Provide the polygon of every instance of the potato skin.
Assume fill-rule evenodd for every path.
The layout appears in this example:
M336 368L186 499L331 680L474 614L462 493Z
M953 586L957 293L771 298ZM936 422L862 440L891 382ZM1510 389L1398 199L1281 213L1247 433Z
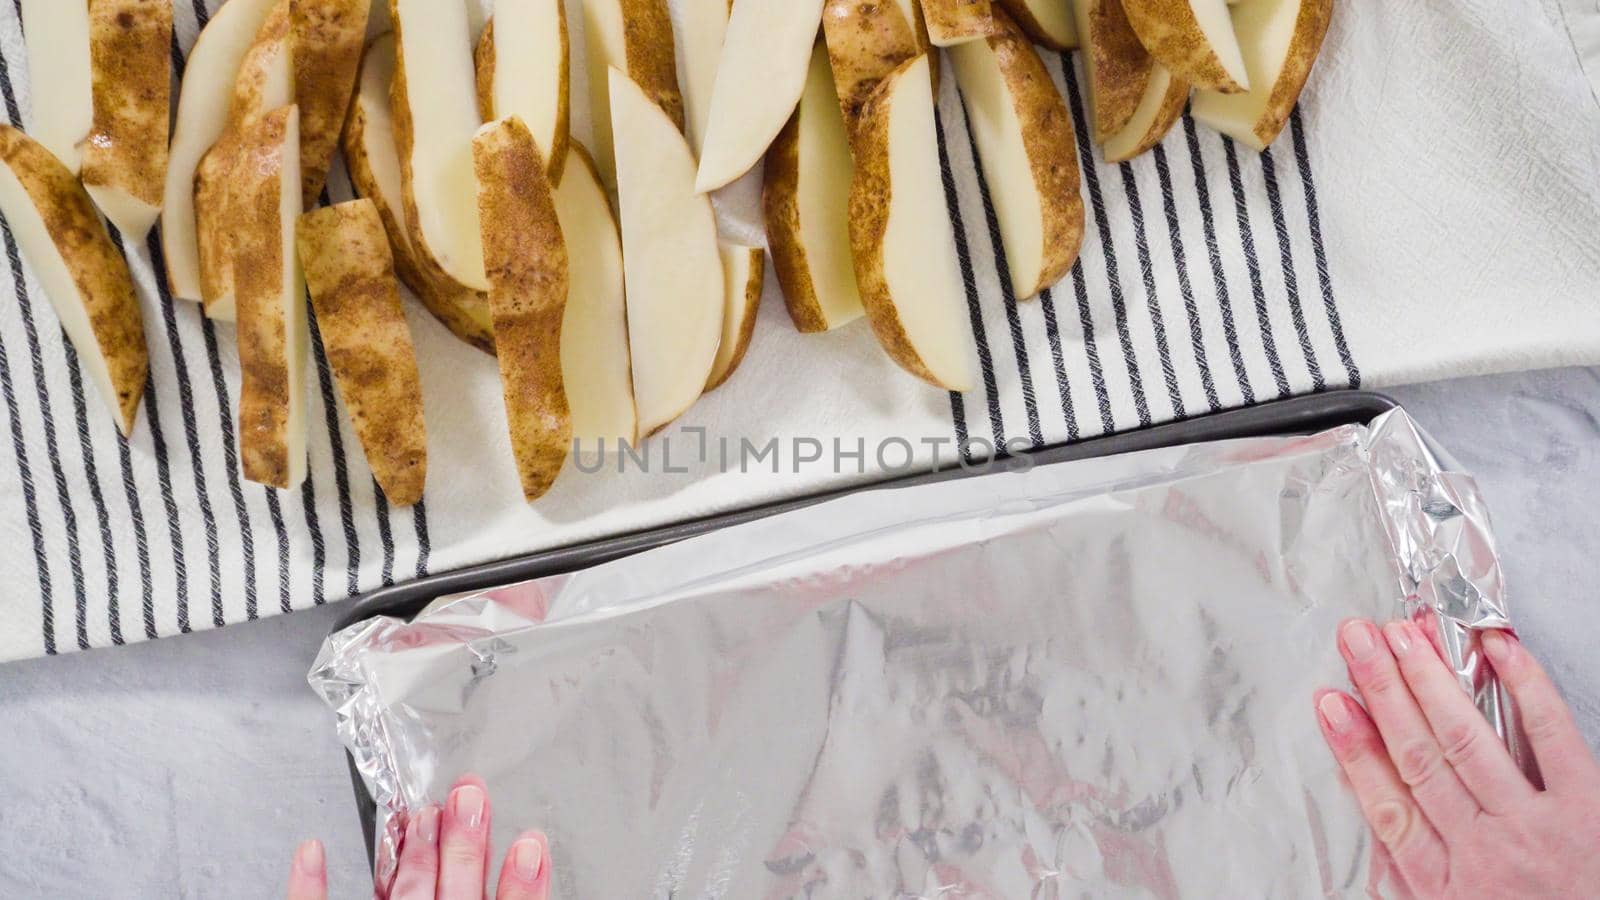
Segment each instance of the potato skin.
M823 16L823 32L847 129L853 131L867 98L882 80L900 65L926 52L929 45L919 23L907 22L894 0L826 0ZM937 90L939 56L929 53L934 89Z
M315 3L295 2L291 4L296 101L300 108L302 203L307 210L315 206L323 188L357 78L371 4L370 0L319 0Z
M555 5L558 12L561 63L563 83L559 92L559 104L554 145L546 154L545 165L547 175L552 184L560 184L570 141L570 84L566 83L569 70L570 48L564 1ZM494 39L494 21L492 17L486 24L474 54L478 103L480 118L487 122L499 117L494 108L493 93L496 58Z
M1264 147L1270 145L1284 128L1318 56L1332 17L1333 3L1329 0L1303 0L1282 72L1274 85L1261 119L1256 122L1253 131Z
M930 33L942 33L960 41L977 39L993 33L995 26L991 17L991 0L920 0L925 20L924 24Z
M114 187L157 209L162 205L168 154L173 17L171 0L89 0L93 125L83 148L81 178L85 184Z
M743 287L743 297L737 302L743 306L744 314L738 334L734 336L734 349L726 363L720 370L714 370L704 390L709 392L725 383L738 368L747 352L754 332L758 310L764 287L765 253L761 248L736 246L724 248L725 252L746 253L749 257L750 275Z
M999 32L986 39L1012 95L1042 207L1043 231L1043 259L1036 283L1016 288L1017 299L1031 298L1066 275L1078 257L1083 237L1084 215L1074 125L1066 105L1037 52L1014 21L998 8L993 15Z
M568 253L535 140L520 119L513 117L485 126L472 141L486 269L491 287L489 296L512 446L526 500L536 500L550 489L570 454L572 431L560 355L560 336L569 286Z
M1246 89L1231 77L1205 39L1188 0L1124 0L1123 5L1129 24L1149 53L1177 76L1189 81L1196 87L1226 93L1241 93Z
M914 348L900 320L882 262L894 189L889 162L890 107L896 88L922 57L914 57L893 70L866 98L860 109L854 143L856 150L856 167L850 198L850 232L860 296L872 329L888 355L908 372L936 386L943 387ZM927 190L927 185L908 185L904 190Z
M1070 45L1051 36L1035 17L1026 0L996 0L1011 16L1016 23L1032 42L1056 51L1065 51L1076 49L1077 45ZM1078 2L1078 0L1056 0L1056 2Z
M798 108L768 150L765 163L763 189L763 208L769 247L787 308L796 329L803 333L819 333L828 329L811 277L805 245L799 239L799 140L800 112Z
M1128 152L1122 155L1105 154L1106 163L1120 162L1137 157L1160 142L1183 114L1188 104L1191 91L1190 84L1174 74L1170 80L1159 109L1146 132Z
M685 127L684 108L677 75L676 57L671 20L665 0L620 0L623 22L627 75L637 83L646 94L664 110L682 132Z
M1090 49L1085 58L1086 64L1094 67L1093 140L1102 145L1128 125L1144 94L1153 68L1150 54L1129 25L1122 0L1078 0L1087 4L1092 36L1084 35L1079 38Z
M0 157L27 191L72 275L109 373L116 397L104 399L115 407L119 431L126 437L132 428L148 377L148 353L137 296L126 260L115 248L90 197L77 178L45 148L16 128L0 123Z
M427 445L420 382L412 339L402 309L386 233L376 204L363 198L302 214L296 225L297 246L329 363L376 480L391 504L408 507L422 499L426 479Z

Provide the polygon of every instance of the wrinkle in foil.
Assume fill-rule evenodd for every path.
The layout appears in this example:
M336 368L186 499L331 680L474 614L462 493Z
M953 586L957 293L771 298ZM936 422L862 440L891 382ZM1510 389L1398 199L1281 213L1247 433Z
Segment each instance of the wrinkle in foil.
M583 571L436 602L412 623L376 618L329 637L310 675L380 810L380 876L392 869L396 835L407 811L440 799L461 772L482 774L494 796L497 844L534 825L550 833L557 897L1063 897L1356 896L1386 890L1387 868L1319 735L1310 700L1315 688L1348 681L1332 637L1343 617L1412 617L1430 627L1462 685L1519 754L1515 717L1478 647L1480 630L1508 626L1500 566L1481 496L1401 411L1307 437L1253 439L1177 448L843 498Z

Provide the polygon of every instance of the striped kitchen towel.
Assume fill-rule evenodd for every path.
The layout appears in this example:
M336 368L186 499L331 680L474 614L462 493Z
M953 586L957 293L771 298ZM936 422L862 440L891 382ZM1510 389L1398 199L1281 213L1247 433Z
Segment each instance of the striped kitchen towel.
M12 289L0 310L0 530L13 554L0 587L0 660L120 644L302 609L431 572L848 484L938 462L973 463L997 447L1015 451L1312 391L1528 367L1600 363L1600 114L1555 0L1340 3L1321 60L1286 132L1266 154L1241 149L1186 117L1156 150L1130 163L1106 166L1080 136L1088 224L1081 260L1066 279L1035 301L1009 296L994 215L954 80L944 78L940 115L946 199L955 220L981 385L963 396L935 392L887 361L863 322L821 337L796 334L771 282L745 366L641 454L588 473L571 464L552 492L531 507L520 499L493 359L459 343L414 306L408 311L418 344L430 441L427 502L409 510L386 506L339 404L318 342L312 386L311 475L301 490L281 493L240 480L234 407L239 383L233 333L165 292L158 239L127 247L144 303L152 373L136 430L125 443L102 408L9 232L3 234ZM0 87L8 121L27 123L31 110L16 4L0 4ZM725 227L736 234L755 229L756 175L718 199ZM1084 121L1083 76L1072 55L1044 55L1078 122ZM179 0L174 64L180 66L209 7ZM329 182L336 199L350 194L349 180L337 170ZM580 63L574 66L574 97L585 97Z

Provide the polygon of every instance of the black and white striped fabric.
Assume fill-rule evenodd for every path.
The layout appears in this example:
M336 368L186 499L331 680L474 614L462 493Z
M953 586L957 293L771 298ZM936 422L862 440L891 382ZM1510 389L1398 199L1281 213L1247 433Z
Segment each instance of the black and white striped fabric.
M232 332L166 292L157 237L126 247L144 301L152 377L132 439L121 441L9 233L3 232L14 301L0 302L0 391L6 432L0 446L0 527L13 554L0 588L0 659L59 653L210 628L325 603L430 572L873 479L904 468L1079 439L1301 393L1501 368L1600 362L1600 188L1600 117L1557 16L1530 0L1527 26L1511 30L1497 0L1471 0L1447 10L1342 7L1304 102L1279 141L1263 155L1236 146L1186 118L1155 151L1124 165L1103 165L1080 129L1087 234L1078 266L1036 301L1010 297L994 212L953 78L944 79L940 117L943 189L956 230L981 385L965 395L941 394L904 375L884 358L863 322L822 337L794 333L771 281L748 358L731 382L701 401L626 474L567 471L552 493L532 507L520 501L493 360L463 345L412 307L431 440L427 501L411 510L387 507L341 409L315 332L310 476L300 491L276 492L240 479L234 413L239 380ZM0 5L0 83L8 121L26 123L31 113L16 3ZM757 175L718 200L729 233L753 232ZM1082 74L1071 55L1043 54L1078 123L1085 120ZM1521 96L1517 118L1499 115L1480 82L1450 86L1452 67L1511 80L1495 97ZM176 70L208 13L204 0L177 0ZM581 36L574 33L574 97L584 97ZM1427 91L1385 79L1411 71L1440 83ZM350 195L349 179L337 167L329 182L333 200ZM1437 33L1414 47L1391 47L1393 34ZM1455 64L1428 41L1476 54ZM740 454L776 441L778 457ZM1509 316L1511 297L1539 314Z

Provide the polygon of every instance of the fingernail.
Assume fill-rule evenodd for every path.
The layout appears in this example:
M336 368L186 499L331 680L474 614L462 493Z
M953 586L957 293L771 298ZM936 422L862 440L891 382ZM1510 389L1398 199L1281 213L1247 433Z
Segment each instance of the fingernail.
M542 847L536 838L525 838L513 844L512 853L512 861L514 869L518 878L524 881L531 882L537 878L543 857Z
M1384 625L1383 632L1389 646L1397 656L1407 654L1412 647L1411 640L1404 622L1397 621Z
M1318 702L1318 708L1329 727L1335 732L1343 732L1351 721L1350 713L1345 701L1342 696L1334 692L1330 692L1323 695Z
M1342 630L1342 636L1345 647L1351 657L1358 660L1368 658L1376 648L1374 628L1370 623L1362 620L1355 620L1346 624Z
M318 875L324 871L325 853L324 848L320 840L312 839L302 843L297 850L295 860L296 865L304 874Z
M475 785L468 784L455 789L452 798L452 810L455 816L469 828L476 828L481 824L486 800L483 790Z
M437 843L439 828L440 808L435 804L429 804L418 814L415 826L417 836L427 844Z

